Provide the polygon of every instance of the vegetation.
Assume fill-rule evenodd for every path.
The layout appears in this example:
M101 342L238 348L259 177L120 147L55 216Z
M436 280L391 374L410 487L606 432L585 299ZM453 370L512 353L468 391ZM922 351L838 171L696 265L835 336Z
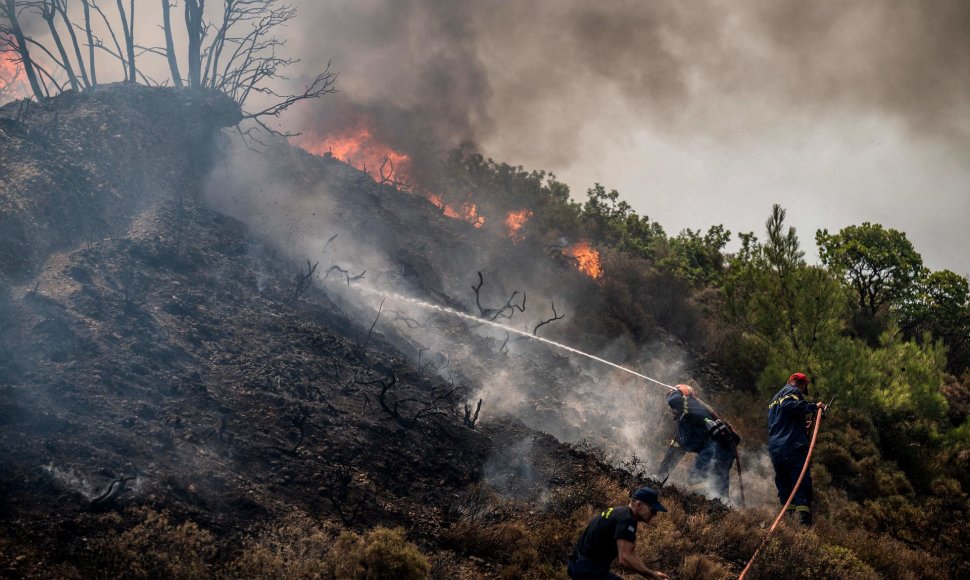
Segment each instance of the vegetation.
M739 233L740 247L734 254L724 252L732 234L716 224L704 235L691 229L669 237L659 225L638 213L614 191L595 184L582 204L570 200L568 188L544 172L533 172L457 152L449 160L450 177L509 210L525 207L536 213L527 230L530 242L545 246L560 238L589 240L604 258L604 301L587 315L616 336L626 334L635 344L646 339L657 324L706 349L708 355L739 388L753 394L748 407L735 408L741 422L756 424L764 409L758 402L774 393L794 369L810 373L813 397L839 400L819 443L818 472L822 521L817 537L789 529L767 549L761 578L783 573L796 561L813 577L924 577L918 561L924 558L934 574L967 575L968 539L958 531L967 514L970 473L970 286L965 276L946 270L931 273L904 233L872 223L850 226L834 234L822 229L815 234L821 264L807 264L796 230L785 226L786 210L772 207L762 242L754 233ZM681 554L676 564L689 577L716 577L723 572L723 554Z

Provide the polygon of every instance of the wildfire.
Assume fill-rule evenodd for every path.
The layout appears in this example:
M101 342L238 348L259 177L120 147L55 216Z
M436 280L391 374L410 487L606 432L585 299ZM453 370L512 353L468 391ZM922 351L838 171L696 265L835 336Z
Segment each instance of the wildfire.
M441 209L444 215L451 218L464 220L477 228L481 228L485 222L485 217L478 215L477 205L469 202L464 203L456 209L454 206L445 203L440 196L428 193L426 196L430 202L440 209Z
M534 215L532 211L527 209L510 212L507 216L505 222L508 237L515 243L522 241L525 237L521 230L531 217Z
M10 53L0 53L0 102L12 99L22 98L27 95L23 70L19 63L14 60L17 57Z
M590 247L589 243L583 240L564 249L563 254L575 260L577 264L578 269L594 279L598 279L602 277L603 272L598 251Z
M411 158L406 154L395 151L377 139L366 123L361 122L356 125L321 138L315 137L300 136L296 142L298 146L311 153L318 155L330 154L339 159L362 171L366 171L377 179L394 182L409 188Z
M411 158L406 154L392 149L375 136L372 121L366 116L360 116L355 124L347 128L330 133L323 137L311 134L302 135L294 139L294 143L308 152L318 155L330 155L347 163L359 170L368 172L374 180L382 183L389 182L401 189L422 195L441 210L445 216L465 221L480 229L486 221L484 216L479 215L477 205L467 201L458 206L445 203L441 197L416 187L412 180L411 171Z

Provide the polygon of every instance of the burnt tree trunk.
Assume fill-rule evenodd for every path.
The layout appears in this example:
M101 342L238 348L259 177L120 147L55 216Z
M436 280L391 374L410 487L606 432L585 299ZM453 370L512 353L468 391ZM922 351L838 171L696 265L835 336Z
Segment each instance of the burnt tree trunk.
M70 36L77 62L78 67L78 71L81 77L81 81L86 88L91 86L87 73L80 46L73 25L70 20L67 10L67 0L55 0L55 8L60 14L63 22Z
M169 0L161 0L163 13L163 24L165 39L166 53L171 75L174 85L180 89L183 85L174 48L174 44L171 25L170 8Z
M185 0L185 19L188 38L188 63L189 71L188 81L190 87L201 87L201 54L203 23L203 13L205 0Z
M5 11L11 27L11 31L15 38L19 55L24 68L24 70L36 99L39 101L44 99L45 95L41 87L27 47L27 41L20 26L17 14L17 4L15 0L5 0Z
M92 28L90 10L90 0L82 0L85 28L89 51L89 57L90 83L92 87L97 85L96 75L95 54L95 46Z
M130 14L126 14L126 12L123 4L123 0L117 0L117 5L125 39L127 57L127 71L126 75L129 82L136 82L136 72L134 43L134 0L130 4ZM129 15L131 17L129 26Z

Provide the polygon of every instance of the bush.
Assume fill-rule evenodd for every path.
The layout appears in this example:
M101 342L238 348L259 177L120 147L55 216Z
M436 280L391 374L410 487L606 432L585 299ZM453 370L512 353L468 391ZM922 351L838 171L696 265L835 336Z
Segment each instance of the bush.
M683 562L680 567L679 576L680 580L727 580L736 576L720 563L703 554L692 554L685 557Z
M847 548L824 544L812 530L798 529L798 524L793 524L783 521L771 539L764 547L751 569L749 577L753 580L764 578L770 579L783 577L792 579L839 578L850 580L867 580L881 578L874 569L859 559L853 551Z
M337 538L325 560L326 571L336 578L362 580L401 580L424 579L429 577L431 566L428 560L415 545L407 542L403 528L390 529L382 527L377 527L362 536L352 532L344 532Z
M167 512L158 512L150 508L138 508L129 511L141 522L119 535L101 537L94 545L95 550L106 558L115 573L108 576L125 576L141 578L183 578L190 579L210 576L210 563L216 552L212 534L190 521L175 525ZM104 519L106 523L116 523L121 519L115 514Z
M326 578L327 567L323 559L331 547L332 536L321 529L308 518L297 516L287 517L280 525L272 525L253 541L235 558L227 566L227 576L231 578L265 579L278 578Z

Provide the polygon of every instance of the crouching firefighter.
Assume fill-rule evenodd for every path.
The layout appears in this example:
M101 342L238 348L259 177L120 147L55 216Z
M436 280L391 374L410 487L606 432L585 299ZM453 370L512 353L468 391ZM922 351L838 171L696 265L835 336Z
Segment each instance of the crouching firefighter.
M788 382L771 400L768 410L768 449L775 473L775 482L779 499L783 505L791 495L802 469L806 462L809 448L809 437L807 431L806 415L814 412L819 408L825 409L823 403L807 402L804 397L808 394L809 381L805 374L797 372L790 376ZM805 525L812 525L811 505L813 500L813 493L810 469L806 469L805 475L788 507L789 515L798 515L801 523Z
M639 573L643 577L661 580L668 580L668 576L662 572L650 570L635 552L637 527L639 523L648 524L658 513L668 511L659 501L659 494L650 487L641 487L632 494L628 505L608 508L596 515L583 531L573 552L569 558L568 571L569 577L576 580L621 580L621 576L611 573L610 566L615 559L619 565Z
M677 425L677 433L660 465L657 477L664 481L686 453L696 453L696 459L688 475L688 482L693 491L703 487L708 480L712 483L714 492L724 499L729 497L730 470L736 457L736 447L740 440L740 436L707 406L694 396L694 391L691 386L680 384L668 395L667 402L674 415Z

